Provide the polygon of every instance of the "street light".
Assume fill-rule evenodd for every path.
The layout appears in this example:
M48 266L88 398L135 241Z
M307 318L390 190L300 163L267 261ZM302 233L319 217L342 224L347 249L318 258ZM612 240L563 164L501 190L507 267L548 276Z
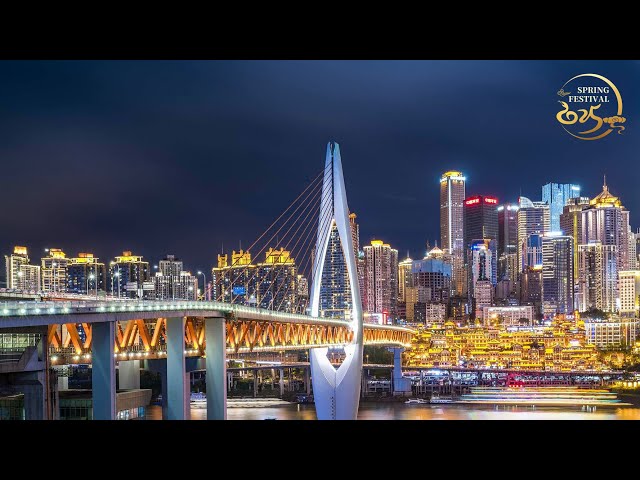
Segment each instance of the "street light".
M89 280L93 280L96 278L94 274L92 273L87 277L86 286L86 295L89 295ZM96 299L97 297L97 281L96 283Z
M207 300L207 293L206 276L204 272L200 271L198 271L197 274L199 275L203 275L203 290L204 294L203 296L204 300Z

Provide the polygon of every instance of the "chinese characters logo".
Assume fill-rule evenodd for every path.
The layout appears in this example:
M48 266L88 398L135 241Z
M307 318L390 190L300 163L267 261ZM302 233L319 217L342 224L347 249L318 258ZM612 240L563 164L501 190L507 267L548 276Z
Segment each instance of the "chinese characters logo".
M560 97L558 101L562 107L555 117L567 132L574 137L583 140L597 140L605 137L615 130L620 135L625 129L626 118L622 116L623 103L619 90L609 79L597 74L589 73L575 76L566 82L556 94Z

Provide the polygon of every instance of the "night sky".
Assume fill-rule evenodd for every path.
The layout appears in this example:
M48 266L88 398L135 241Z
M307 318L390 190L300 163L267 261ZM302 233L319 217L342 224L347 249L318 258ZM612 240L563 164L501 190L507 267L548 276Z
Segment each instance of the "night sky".
M439 177L444 170L459 169L467 175L467 194L496 194L500 200L516 201L519 193L539 201L544 182L577 182L586 196L600 193L604 173L611 190L631 212L632 229L640 226L639 164L640 140L636 122L640 115L640 62L617 61L201 61L0 61L0 161L2 165L2 201L0 209L0 254L9 253L14 244L28 245L33 263L37 263L45 247L60 247L70 256L89 250L107 262L126 248L154 262L169 252L183 258L188 270L210 269L223 242L226 250L248 245L276 218L322 168L327 141L340 142L350 209L358 214L363 244L377 237L399 249L402 258L409 249L414 258L422 258L427 240L439 239ZM581 73L600 73L615 83L623 96L626 132L595 141L579 141L565 133L554 117L558 109L556 91L570 78Z

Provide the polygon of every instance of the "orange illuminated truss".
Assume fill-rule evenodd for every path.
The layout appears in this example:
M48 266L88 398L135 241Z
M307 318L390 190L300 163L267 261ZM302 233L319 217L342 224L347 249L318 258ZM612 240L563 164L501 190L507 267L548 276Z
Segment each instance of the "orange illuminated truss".
M353 334L348 325L334 325L258 320L243 320L232 318L226 320L227 353L245 353L259 351L299 350L311 347L341 346L351 343L353 339ZM114 353L117 359L162 358L166 357L166 319L160 318L153 320L133 320L116 322ZM70 363L86 363L91 351L92 325L88 323L59 325L50 325L47 336L52 364L59 365ZM386 327L364 324L364 343L373 345L406 346L410 344L413 333L410 329ZM202 356L205 350L205 322L203 318L187 317L185 324L185 349L187 356Z

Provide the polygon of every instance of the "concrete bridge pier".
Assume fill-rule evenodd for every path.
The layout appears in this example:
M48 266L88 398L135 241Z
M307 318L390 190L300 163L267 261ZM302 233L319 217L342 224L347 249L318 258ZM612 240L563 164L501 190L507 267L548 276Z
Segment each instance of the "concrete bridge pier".
M394 348L394 365L392 375L392 386L394 394L398 394L403 395L407 393L411 393L411 379L402 377L402 358L401 356L404 349L402 348Z
M125 360L119 361L118 370L118 383L119 389L127 390L140 389L140 360Z
M99 322L93 324L92 331L92 387L93 409L93 419L98 420L113 420L116 416L116 387L114 347L115 341L115 321Z
M206 358L207 411L207 420L225 420L227 417L227 383L226 360L226 341L225 318L205 318Z
M163 388L163 402L166 400L167 409L165 418L169 420L188 420L190 417L190 402L186 400L190 397L190 384L186 371L185 356L184 352L185 346L184 334L185 330L185 317L173 317L166 319L167 345L167 396L165 397Z

